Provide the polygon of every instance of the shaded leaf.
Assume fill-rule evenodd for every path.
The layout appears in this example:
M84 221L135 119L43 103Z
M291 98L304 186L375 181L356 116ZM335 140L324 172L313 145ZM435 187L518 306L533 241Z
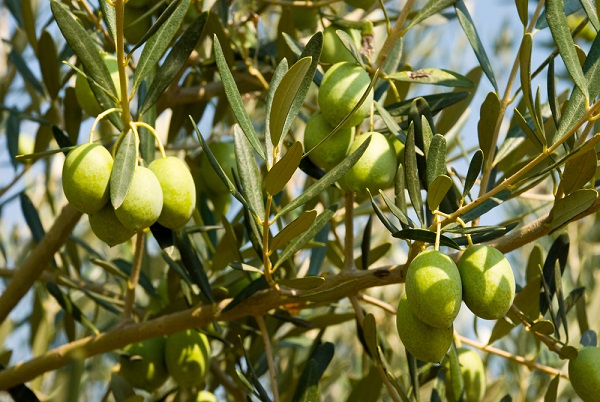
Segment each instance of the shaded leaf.
M562 189L567 195L581 188L593 178L596 172L597 160L597 156L595 150L590 150L568 160L565 164L563 175L561 182Z
M43 80L48 93L52 100L56 98L60 89L60 84L61 82L59 69L57 49L53 39L49 32L43 29L38 45L38 59Z
M459 102L469 97L470 93L466 91L460 92L451 92L439 94L427 95L420 97L428 103L432 114L436 114L442 110ZM411 98L395 103L386 106L386 110L390 113L391 116L404 116L408 115L412 104L416 98Z
M110 191L111 203L115 209L119 208L125 199L131 183L137 161L137 145L135 135L130 129L123 137L121 142L117 150L114 161L110 179Z
M464 199L469 193L478 178L480 173L483 166L483 151L479 148L474 154L470 162L465 180L463 193L462 195Z
M235 124L234 129L235 153L240 180L249 205L261 220L264 219L265 214L263 194L261 179L261 174L251 145L239 126Z
M366 264L363 264L363 259L364 253L359 257L355 258L354 263L357 269L367 269L374 263L387 254L391 247L391 243L386 242L375 247L369 250L367 259Z
M555 402L557 401L558 389L560 377L560 375L556 375L550 382L550 383L544 397L544 402Z
M427 201L429 209L432 211L436 210L452 186L453 182L449 176L445 175L441 175L436 177L429 187L427 194Z
M421 184L419 178L417 163L417 158L415 140L414 125L411 124L408 131L407 140L405 145L404 160L405 176L407 188L409 195L409 197L413 205L413 208L422 226L424 222L423 211L423 202L421 196Z
M560 227L591 207L598 197L597 191L593 189L579 189L561 199L556 200L550 214L551 227L554 230Z
M394 203L389 198L381 189L380 194L383 199L385 203L393 214L398 218L401 223L410 227L415 227L414 222L409 218L407 214L403 211Z
M189 235L184 231L175 232L175 243L181 255L181 262L192 280L200 289L202 293L211 304L215 302L210 284L206 273L204 267L192 242Z
M44 95L44 91L43 87L35 75L31 70L27 61L23 58L22 54L17 51L14 47L8 54L8 59L15 67L24 80L36 90L40 95Z
M488 158L492 149L495 145L492 141L495 129L494 125L498 118L500 111L500 100L498 96L495 92L489 92L480 108L480 118L477 127L479 146L484 154L484 160Z
M21 207L25 220L32 234L32 237L36 243L41 241L45 235L45 231L39 216L38 211L29 197L23 192L18 195L19 196Z
M526 33L523 38L519 52L521 86L525 103L536 128L535 133L537 140L533 140L534 144L539 142L543 145L546 145L546 139L544 133L543 121L538 116L538 110L534 102L531 87L531 61L532 53L533 37L531 33Z
M435 244L436 238L436 233L428 230L415 228L416 229L408 229L400 230L391 234L396 238L413 240L433 244ZM440 245L460 250L460 246L453 240L444 235L440 235Z
M140 113L142 114L155 104L166 89L177 76L188 60L191 53L194 49L205 27L208 15L208 12L203 12L184 32L174 45L156 74L152 82L149 87L142 106L140 108Z
M301 234L311 226L317 216L317 210L311 210L309 211L305 211L297 218L282 229L271 241L270 250L273 251L283 246Z
M222 309L224 313L232 309L248 299L256 293L262 290L269 289L269 285L266 281L265 277L261 276L253 281L241 291L237 294L233 300Z
M292 398L292 402L314 402L319 401L318 384L326 369L329 365L334 355L335 345L329 342L326 342L317 346L310 355L307 363L298 381Z

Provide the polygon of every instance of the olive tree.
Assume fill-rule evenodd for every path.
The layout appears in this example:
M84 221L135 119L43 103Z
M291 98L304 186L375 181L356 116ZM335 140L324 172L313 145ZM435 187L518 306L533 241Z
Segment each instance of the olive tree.
M488 3L459 0L255 0L251 1L145 0L4 0L0 10L0 136L3 149L0 237L0 368L0 400L229 401L401 401L594 400L600 392L600 367L597 344L600 289L595 283L600 235L596 226L598 169L596 121L600 107L600 17L596 2L563 0L504 2L512 20L489 26ZM483 29L494 28L495 44L485 40Z

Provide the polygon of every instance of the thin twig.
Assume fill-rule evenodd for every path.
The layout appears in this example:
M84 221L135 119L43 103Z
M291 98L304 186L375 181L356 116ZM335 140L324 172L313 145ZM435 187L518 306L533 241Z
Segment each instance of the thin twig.
M279 397L276 371L271 344L268 331L265 323L263 315L258 315L254 317L257 322L262 336L265 349L265 353L268 365L271 385L273 396L273 402L279 402Z
M139 230L137 233L136 240L134 260L131 270L130 277L127 283L127 289L125 297L125 302L123 315L123 319L127 321L131 319L132 312L135 299L135 292L139 279L143 255L145 234L143 230Z

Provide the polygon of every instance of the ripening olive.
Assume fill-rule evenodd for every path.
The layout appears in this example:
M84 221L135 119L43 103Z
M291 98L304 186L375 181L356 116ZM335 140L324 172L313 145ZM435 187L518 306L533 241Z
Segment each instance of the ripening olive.
M124 353L120 357L120 369L119 374L124 378L134 387L144 389L151 392L161 386L168 379L168 373L165 360L165 337L158 337L135 343L129 345L124 348Z
M333 64L341 62L347 62L356 63L356 60L350 51L343 44L336 32L338 30L345 31L340 27L335 25L331 25L323 30L323 44L320 59L321 63ZM345 30L352 38L357 48L360 48L360 44L361 40L359 31L353 29L351 30Z
M99 114L104 111L98 102L94 94L86 77L80 74L78 74L76 79L75 90L76 97L82 109L90 116L96 117ZM103 54L102 58L106 66L107 67L116 90L117 96L120 96L120 82L117 59L114 55L108 54Z
M210 355L210 346L207 336L193 329L188 329L174 334L167 337L165 349L166 362L168 370L176 383L183 387L190 388L199 386L203 383L209 363Z
M579 397L585 402L597 402L600 395L600 348L591 346L581 348L578 352L578 355L575 359L569 360L568 369L569 377L573 388Z
M163 202L163 196L161 186L155 174L149 169L142 166L136 166L134 172L129 189L121 205L115 210L118 220L127 228L137 230L147 228L156 222L161 213Z
M308 154L308 158L317 166L327 171L330 170L345 158L353 141L355 131L355 127L346 128L342 128L336 132L319 145L318 144L322 141L324 137L330 133L333 129L323 116L321 112L316 112L307 121L304 133L304 149L308 151L318 146Z
M112 206L108 201L103 208L89 216L89 221L92 231L98 238L106 243L111 247L123 243L131 238L135 234L135 230L126 228L118 219Z
M479 354L472 349L462 348L457 349L458 360L460 367L461 374L463 378L464 392L463 396L465 402L480 402L484 397L486 389L486 373L484 364ZM452 386L448 383L446 387L448 401L455 402L459 400L453 393ZM452 376L450 371L448 377L450 383L452 380Z
M75 208L84 213L91 214L98 211L108 202L109 196L109 184L113 163L113 159L109 151L101 145L88 143L79 146L69 152L65 160L62 171L62 178L63 190L67 199Z

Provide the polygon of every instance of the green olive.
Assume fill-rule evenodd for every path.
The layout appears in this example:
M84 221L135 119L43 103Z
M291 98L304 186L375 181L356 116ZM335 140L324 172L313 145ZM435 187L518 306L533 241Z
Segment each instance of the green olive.
M500 251L492 247L484 245L476 245L468 248L462 255L458 263L458 268L461 276L463 287L463 299L468 308L476 315L485 319L499 319L507 313L511 306L515 295L515 281L513 272L509 262Z
M229 193L228 187L224 184L210 164L208 158L204 152L199 157L198 165L199 169L198 183L201 189L209 195ZM233 141L226 141L222 142L215 142L208 145L219 164L223 169L226 175L233 181L233 175L232 170L237 172L237 163L235 155L235 149Z
M129 189L123 202L115 211L118 219L126 228L137 230L147 228L156 222L161 213L163 202L163 196L161 186L156 176L150 169L140 166L136 166Z
M401 298L397 310L397 328L400 338L406 349L416 358L425 362L440 363L447 353L453 341L453 326L446 328L436 328L429 325L420 320L413 312L408 303L405 293Z
M165 360L165 337L159 337L128 345L123 349L124 353L120 357L120 367L119 374L129 382L133 387L144 389L151 392L161 386L168 378L168 373Z
M357 48L360 48L360 44L361 40L359 31L353 29L351 30L345 30L338 26L334 25L331 25L323 30L323 44L320 59L321 63L333 64L341 62L345 62L356 63L356 60L350 51L343 44L336 32L338 30L346 31L352 38Z
M186 164L178 158L172 156L155 160L149 165L149 169L155 174L161 186L163 197L163 206L158 221L161 225L174 230L179 229L185 225L189 220L196 206L196 190L193 178Z
M356 137L349 150L349 154L353 152L357 149L371 136L370 142L362 156L358 160L342 178L339 185L344 189L352 191L360 194L365 193L367 189L373 194L377 194L379 190L389 188L393 183L397 169L397 161L394 149L383 135L377 132L367 132Z
M576 358L569 361L568 368L569 377L572 387L580 398L585 402L597 402L600 395L600 348L596 347L588 346L580 349Z
M345 158L353 141L355 130L353 126L349 128L342 128L335 133L308 154L308 158L317 166L327 171L330 170ZM321 112L316 112L307 121L304 133L304 147L305 151L309 151L319 144L333 129L323 116Z
M337 126L356 106L369 87L371 80L368 73L357 63L345 62L334 64L325 74L321 82L318 95L318 100L320 108L325 118L329 123L333 127ZM370 115L371 107L373 100L373 91L371 88L365 100L361 105L344 124L344 127L351 127L356 126L361 123L364 119Z
M171 335L167 337L165 352L167 368L176 383L183 387L188 388L198 387L204 382L204 378L207 372L210 356L210 346L207 336L193 329L189 329Z
M458 348L457 351L461 374L463 378L464 390L463 398L465 402L478 402L482 401L486 391L486 373L484 364L479 354L473 350L465 348ZM449 382L446 386L447 395L450 402L455 402L459 400L453 393L452 387ZM448 375L448 380L452 382L452 376L450 371Z
M82 109L89 115L95 117L99 114L104 111L102 107L99 104L94 94L86 77L80 74L78 74L76 79L75 90L76 97ZM118 96L120 96L120 82L117 58L113 55L107 54L103 54L102 57L105 64L110 74Z
M62 171L62 184L65 195L70 204L80 211L89 214L99 211L109 201L109 184L113 163L113 159L109 151L101 145L88 143L77 147L69 152L65 160Z
M118 219L111 204L107 202L107 203L103 208L89 216L89 221L92 231L98 238L106 243L111 247L123 243L131 238L135 234L135 230L126 228Z
M425 250L415 257L408 268L406 279L406 292L409 304L412 310L421 320L430 325L439 328L446 328L451 326L460 309L462 298L462 288L460 274L456 265L449 256L435 250Z

